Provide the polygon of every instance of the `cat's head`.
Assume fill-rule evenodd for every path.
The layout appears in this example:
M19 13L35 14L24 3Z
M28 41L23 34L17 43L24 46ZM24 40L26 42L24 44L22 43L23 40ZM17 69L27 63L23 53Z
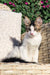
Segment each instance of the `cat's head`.
M25 15L24 21L26 29L27 32L30 37L33 37L37 35L37 32L38 34L41 30L42 21L41 17L37 17L35 21L33 23L32 21L32 25L30 19L26 16Z

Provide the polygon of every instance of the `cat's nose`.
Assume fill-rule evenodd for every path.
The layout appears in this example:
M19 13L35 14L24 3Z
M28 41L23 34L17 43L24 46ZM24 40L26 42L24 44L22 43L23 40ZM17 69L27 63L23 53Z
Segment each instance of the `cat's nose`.
M33 33L29 33L32 35L33 35Z

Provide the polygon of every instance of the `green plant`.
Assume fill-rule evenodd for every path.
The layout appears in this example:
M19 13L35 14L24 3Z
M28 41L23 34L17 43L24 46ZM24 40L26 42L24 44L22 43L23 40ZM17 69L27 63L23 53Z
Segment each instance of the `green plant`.
M44 23L50 22L50 7L49 0L1 0L0 2L4 4L9 6L12 10L12 11L17 12L21 12L24 17L25 15L29 17L32 22L33 19L33 22L36 18L36 17L40 16L41 18L42 16L43 22ZM22 33L25 32L25 27L23 21L22 22L22 32L21 30Z

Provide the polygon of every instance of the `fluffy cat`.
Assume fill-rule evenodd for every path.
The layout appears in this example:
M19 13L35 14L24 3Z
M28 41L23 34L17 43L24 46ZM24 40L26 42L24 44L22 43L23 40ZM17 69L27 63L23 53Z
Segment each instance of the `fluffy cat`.
M31 22L30 22L29 18L25 16L24 22L26 27L26 31L27 31L25 34L22 45L20 46L16 46L7 56L7 58L9 58L13 57L11 58L16 57L22 59L29 62L34 62L38 63L39 47L41 43L42 38L41 33L41 27L42 21L41 17L36 18L36 19L33 25L32 24L30 25ZM35 24L35 25L34 26L34 24Z

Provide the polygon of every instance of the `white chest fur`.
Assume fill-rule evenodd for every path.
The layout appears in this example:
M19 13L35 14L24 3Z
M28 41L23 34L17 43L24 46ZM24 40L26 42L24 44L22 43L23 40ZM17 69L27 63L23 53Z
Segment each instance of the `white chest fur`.
M38 49L41 43L42 38L41 33L38 33L37 35L32 38L28 37L27 33L26 35L23 42L25 42L22 44L27 46L27 53L28 59L26 60L34 62L38 62L38 58L39 50Z
M24 39L24 44L27 43L29 43L33 46L39 46L41 42L42 38L41 33L37 33L37 35L31 38L26 34L25 38Z

